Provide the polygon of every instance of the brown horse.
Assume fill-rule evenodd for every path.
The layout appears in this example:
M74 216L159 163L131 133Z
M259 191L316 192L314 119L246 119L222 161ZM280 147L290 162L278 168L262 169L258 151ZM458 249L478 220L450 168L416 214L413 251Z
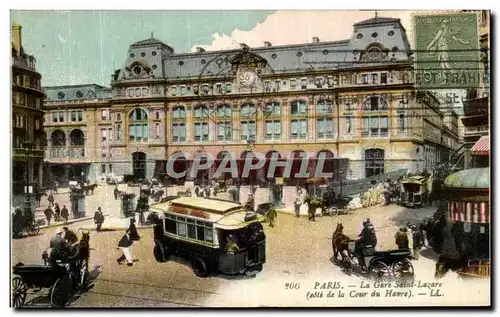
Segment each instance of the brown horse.
M342 223L338 223L336 229L333 234L332 239L332 247L334 255L334 261L337 261L339 252L342 254L343 251L348 251L348 242L351 240L347 236L343 234L343 227Z

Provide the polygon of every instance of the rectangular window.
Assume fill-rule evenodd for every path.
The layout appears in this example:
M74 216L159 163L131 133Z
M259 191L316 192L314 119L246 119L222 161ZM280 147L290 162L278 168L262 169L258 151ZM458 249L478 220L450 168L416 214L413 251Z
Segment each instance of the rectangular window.
M106 172L106 165L105 164L101 164L101 174L105 174Z
M307 79L303 78L302 80L301 78L301 89L305 90L306 88L307 90Z
M362 84L368 84L368 74L363 74L362 77Z
M362 120L362 136L365 137L369 136L369 130L370 118L368 117L363 117Z
M182 223L178 222L177 225L177 235L185 237L187 236L187 225L186 223Z
M54 123L58 122L58 113L56 112L52 112L52 122Z
M307 111L306 104L304 101L299 101L295 102L292 102L291 107L291 114L294 115L302 115L306 114Z
M194 124L195 132L195 141L208 141L209 137L209 134L208 123L196 123Z
M186 139L186 128L184 123L175 123L173 124L172 137L172 141L175 142L184 142Z
M177 94L177 88L176 86L172 86L171 88L171 92L172 96L176 96Z
M276 80L275 84L276 90L278 93L280 90L281 80L277 79L279 80Z
M106 141L107 139L107 129L101 129L101 141Z
M230 83L226 83L225 91L226 93L230 93L232 90L232 84Z
M270 81L265 81L264 84L264 88L265 92L270 92L271 90L271 88Z
M380 136L383 137L387 137L388 135L388 117L380 117Z
M160 112L159 111L155 111L155 120L159 120L160 118Z
M306 119L303 119L299 120L291 120L291 138L294 139L305 139L307 136L307 121Z
M181 95L185 95L187 91L186 88L186 87L187 86L183 85L181 86L180 87L180 93Z
M102 109L101 112L101 120L104 121L108 120L108 110L106 109Z
M78 117L77 121L82 122L83 120L83 111L81 110L80 109L77 113L77 117Z
M112 173L112 164L109 164L108 167L109 173Z
M372 83L374 84L378 84L378 74L372 74Z
M241 121L241 140L254 140L256 136L256 122L254 121Z
M296 87L296 80L294 79L290 79L290 89L295 89Z
M400 111L402 112L398 112L398 132L402 133L407 132L407 117L405 113L405 112Z
M379 117L371 117L370 120L370 135L371 137L375 137L379 136Z
M327 101L325 102L321 102L317 104L317 113L320 114L332 114L333 112L333 106L331 102Z
M222 94L223 92L222 84L221 83L217 83L216 86L216 91L217 93Z
M218 123L217 124L217 132L218 140L221 141L229 141L232 139L231 132L231 122L220 122Z
M173 109L173 117L174 119L178 119L185 118L186 115L185 110L183 107L178 107Z
M317 119L316 126L316 134L317 138L332 138L333 136L333 119L331 118L323 118L321 119Z
M158 123L156 123L155 130L156 138L160 138L160 124Z
M281 137L281 121L277 120L270 120L265 122L265 138L268 139L280 139Z
M77 118L76 111L71 111L71 121L74 122L78 119Z
M59 122L64 122L64 113L63 111L59 111Z
M194 224L187 224L187 234L188 238L195 239L197 239L196 232L196 228Z
M387 73L381 73L380 82L382 84L387 84Z

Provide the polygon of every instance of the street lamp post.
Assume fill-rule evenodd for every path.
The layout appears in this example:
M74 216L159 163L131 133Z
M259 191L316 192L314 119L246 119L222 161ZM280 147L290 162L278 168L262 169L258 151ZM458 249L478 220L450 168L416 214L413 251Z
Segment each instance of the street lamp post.
M27 142L23 143L23 145L25 152L25 184L26 184L24 188L25 198L25 213L31 213L31 205L30 194L32 191L29 180L29 156L31 152L31 143Z
M343 171L339 171L339 175L340 187L340 197L343 197L343 183L342 179Z
M82 184L82 188L85 182L84 181L84 179L85 173L82 171L81 174Z

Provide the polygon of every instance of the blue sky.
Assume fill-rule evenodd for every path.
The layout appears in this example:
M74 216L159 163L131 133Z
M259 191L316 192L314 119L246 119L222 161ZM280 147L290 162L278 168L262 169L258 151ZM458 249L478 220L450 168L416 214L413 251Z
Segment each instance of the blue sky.
M22 40L26 53L35 55L37 62L37 68L43 77L42 82L43 86L66 85L94 83L109 86L111 75L114 69L122 68L128 48L133 42L151 37L151 31L154 37L170 45L177 52L188 52L195 45L211 45L214 33L230 34L236 29L244 31L253 29L258 23L262 23L272 11L11 11L11 22L22 24Z

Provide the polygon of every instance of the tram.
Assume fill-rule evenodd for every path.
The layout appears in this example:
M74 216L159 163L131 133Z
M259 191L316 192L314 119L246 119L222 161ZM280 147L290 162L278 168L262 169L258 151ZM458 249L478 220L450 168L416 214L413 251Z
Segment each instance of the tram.
M166 202L153 205L149 208L162 216L154 223L154 237L155 245L153 251L155 258L158 262L166 262L171 255L175 255L190 261L195 274L200 277L206 277L215 272L232 275L244 274L248 276L254 276L261 271L266 260L266 239L261 222L265 219L262 215L251 212L247 212L241 204L215 198L181 197Z

